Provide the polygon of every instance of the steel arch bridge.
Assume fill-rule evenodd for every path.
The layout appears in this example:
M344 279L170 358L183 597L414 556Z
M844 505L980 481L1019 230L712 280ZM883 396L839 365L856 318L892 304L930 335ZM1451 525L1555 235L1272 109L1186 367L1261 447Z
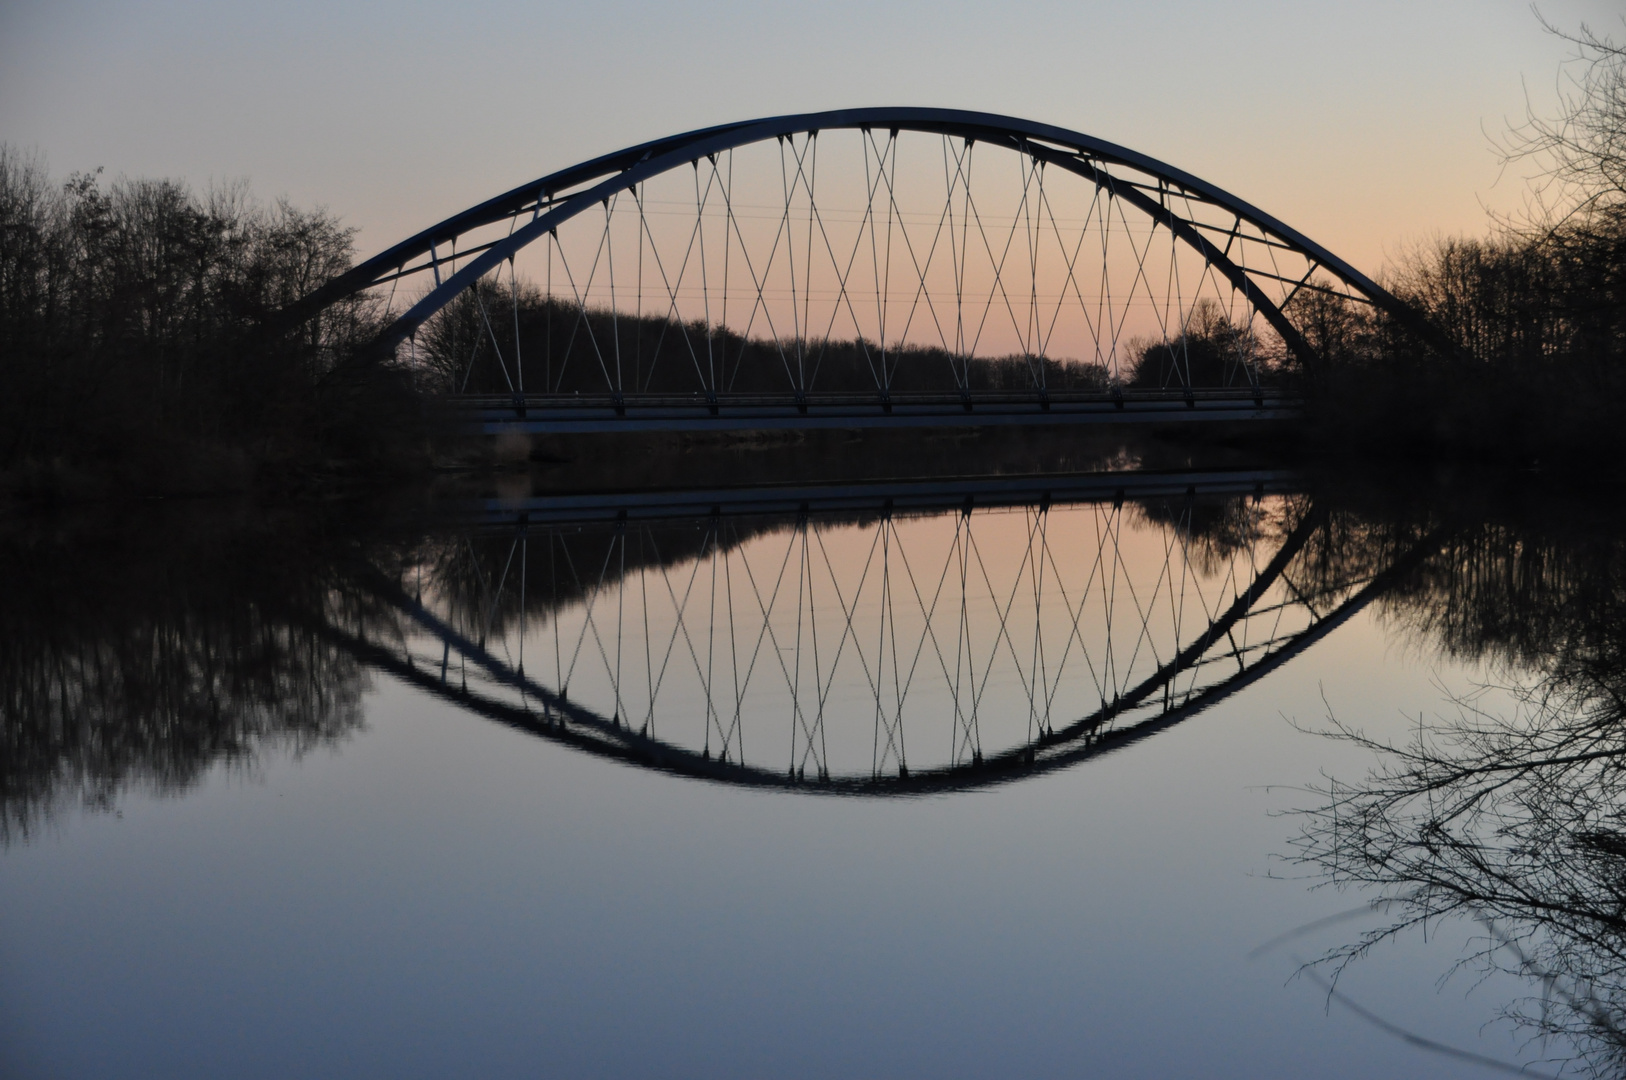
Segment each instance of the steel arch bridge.
M561 502L491 515L481 533L458 536L420 564L364 573L360 589L398 622L336 619L324 632L352 655L462 710L600 757L681 776L748 787L853 796L909 796L988 787L1054 771L1132 744L1189 719L1276 670L1365 608L1440 546L1435 533L1340 553L1340 524L1310 500L1266 493L1267 477L1126 476L1053 482L1044 491L1013 483L940 490L930 485L825 492L701 494L692 508L667 498Z
M926 108L868 108L782 116L706 128L638 145L546 175L455 215L370 258L293 306L289 317L310 318L335 302L367 292L383 306L385 326L374 345L431 369L493 431L977 422L1165 415L1272 416L1285 404L1270 375L1286 361L1313 368L1318 358L1293 318L1295 307L1319 296L1412 318L1406 306L1345 261L1260 209L1194 176L1138 152L1075 131L994 114Z

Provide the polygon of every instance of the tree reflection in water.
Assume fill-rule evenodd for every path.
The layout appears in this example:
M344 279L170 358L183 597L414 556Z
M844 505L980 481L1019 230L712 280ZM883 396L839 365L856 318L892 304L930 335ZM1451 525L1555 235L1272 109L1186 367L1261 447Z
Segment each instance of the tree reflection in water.
M1444 717L1419 722L1409 743L1384 744L1335 719L1329 735L1376 751L1379 764L1355 785L1330 779L1318 788L1323 804L1303 813L1291 858L1325 882L1366 890L1384 923L1319 961L1337 971L1381 942L1452 916L1477 919L1486 930L1463 963L1486 972L1505 971L1533 980L1532 994L1506 1007L1505 1016L1593 1075L1626 1074L1626 542L1611 522L1567 529L1544 522L1536 528L1489 524L1461 534L1386 603L1387 614L1450 655L1488 661L1502 684L1454 701Z
M0 537L0 840L1 844L23 839L57 811L74 803L106 809L122 789L137 787L163 793L182 792L219 763L249 769L266 752L301 754L342 740L361 725L366 675L359 662L327 642L319 627L333 616L370 617L364 605L336 586L333 564L305 525L292 529L209 516L124 517L115 529L97 529L95 542L68 541L36 530Z

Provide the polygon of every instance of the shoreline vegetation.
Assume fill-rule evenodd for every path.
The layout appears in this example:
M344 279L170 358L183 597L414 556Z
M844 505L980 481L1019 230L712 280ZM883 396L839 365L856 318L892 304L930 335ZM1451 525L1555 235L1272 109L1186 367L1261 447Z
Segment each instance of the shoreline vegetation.
M375 297L342 300L302 326L279 327L278 312L352 265L355 233L328 210L257 201L241 182L194 191L181 182L79 174L53 181L40 159L0 143L0 487L0 506L148 495L324 496L520 464L451 437L436 423L444 395L469 388L505 393L504 374L490 358L478 365L485 300L515 309L511 333L527 355L560 358L542 377L557 392L593 371L575 359L577 312L523 282L466 292L423 329L413 364L365 359L386 314ZM1406 458L1505 467L1587 462L1620 445L1626 395L1626 49L1584 27L1564 37L1575 49L1559 116L1529 115L1498 147L1505 162L1534 163L1540 170L1524 214L1492 220L1488 237L1442 238L1413 249L1379 279L1432 326L1431 340L1366 307L1305 289L1286 312L1324 361L1309 371L1208 309L1197 311L1177 342L1138 342L1122 385L1155 386L1169 381L1166 359L1178 352L1205 384L1238 383L1249 359L1263 379L1300 389L1307 405L1304 422L1263 446L1266 454L1290 444L1296 457ZM1109 389L1106 375L1094 365L1023 356L965 360L928 348L896 353L898 390L952 389L954 366L976 390L1032 386L1036 364L1056 389ZM677 324L620 316L616 331L640 387L660 391L684 371L640 367ZM831 341L806 349L823 386L873 385L865 343ZM721 352L747 384L781 365L752 362L774 345L723 333ZM542 459L577 456L599 457L599 442L543 440ZM695 447L739 447L751 441L697 439Z
M426 412L407 372L390 366L346 364L347 354L377 332L378 306L365 297L334 305L302 328L272 332L276 313L351 263L354 233L325 210L257 202L242 183L212 187L201 194L174 180L119 179L105 186L96 174L74 174L64 184L50 180L40 159L0 145L0 386L0 476L12 499L152 493L188 494L261 489L296 492L368 477L411 473L425 461Z
M1379 279L1431 327L1439 341L1427 344L1392 321L1312 293L1289 314L1325 360L1323 371L1305 379L1309 441L1317 449L1379 456L1406 455L1507 464L1581 463L1607 474L1593 455L1620 447L1626 432L1618 420L1626 403L1626 141L1626 48L1584 26L1571 35L1543 22L1544 29L1569 43L1575 51L1563 70L1559 115L1546 118L1533 110L1495 146L1503 165L1533 165L1537 170L1522 214L1493 218L1488 237L1441 237L1409 251Z

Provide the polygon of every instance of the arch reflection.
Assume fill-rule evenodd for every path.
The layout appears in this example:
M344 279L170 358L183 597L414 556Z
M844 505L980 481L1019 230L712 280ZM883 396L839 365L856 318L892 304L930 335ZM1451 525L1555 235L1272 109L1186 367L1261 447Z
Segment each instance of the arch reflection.
M369 596L398 615L401 629L379 634L363 624L331 632L356 657L467 711L579 749L657 770L734 784L846 795L908 795L982 787L1049 771L1122 747L1185 720L1273 671L1366 606L1428 553L1432 540L1415 534L1380 542L1260 476L1124 475L1033 488L1020 482L532 501L486 509L477 528L433 543L391 575L373 568L362 576Z

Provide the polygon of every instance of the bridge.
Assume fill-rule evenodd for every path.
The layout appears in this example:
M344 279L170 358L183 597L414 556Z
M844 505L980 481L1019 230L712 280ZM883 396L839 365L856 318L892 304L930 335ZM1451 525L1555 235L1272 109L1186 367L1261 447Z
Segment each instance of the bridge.
M1279 419L1296 410L1292 378L1321 362L1305 326L1318 305L1356 305L1411 319L1405 305L1337 256L1253 205L1169 164L1085 134L1005 116L928 108L870 108L781 116L702 129L630 147L541 177L450 217L370 258L293 306L290 316L308 321L340 301L370 298L382 325L374 351L406 361L456 400L468 424L485 432L668 430L717 428Z
M1424 532L1376 539L1267 474L1124 474L946 484L535 498L490 506L397 566L359 569L352 587L361 602L343 605L322 632L355 657L470 714L609 760L710 782L829 795L906 796L989 787L1072 766L1181 725L1280 668L1371 604L1440 547L1441 536Z

